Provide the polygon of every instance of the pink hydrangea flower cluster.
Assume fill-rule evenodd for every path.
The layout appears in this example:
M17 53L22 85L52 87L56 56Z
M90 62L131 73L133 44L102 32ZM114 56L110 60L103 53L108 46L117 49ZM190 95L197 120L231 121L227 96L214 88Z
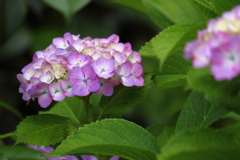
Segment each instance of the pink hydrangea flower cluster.
M205 67L210 66L211 72L216 80L220 81L223 80L230 80L234 78L239 75L240 71L240 11L240 6L237 6L230 11L222 14L222 16L217 19L213 19L208 22L207 28L198 32L198 38L195 40L186 44L185 51L184 55L186 59L193 59L193 66L196 68L201 68Z
M91 93L102 94L106 96L111 96L114 91L113 87L120 84L120 83L127 87L136 86L143 86L144 82L142 75L141 57L139 53L135 51L133 51L130 43L120 43L118 35L112 35L107 38L97 38L93 39L88 37L80 39L80 35L73 35L69 33L65 33L63 37L54 38L51 45L50 45L43 51L39 51L35 52L32 62L22 69L22 74L18 74L17 77L21 84L19 90L19 92L23 94L23 99L27 101L31 99L38 98L38 101L41 107L46 108L51 104L52 100L61 101L66 97L81 96L86 96Z

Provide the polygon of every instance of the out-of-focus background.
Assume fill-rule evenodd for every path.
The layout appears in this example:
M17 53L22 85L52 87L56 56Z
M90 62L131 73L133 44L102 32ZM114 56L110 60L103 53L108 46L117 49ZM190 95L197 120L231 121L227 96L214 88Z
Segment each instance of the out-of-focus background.
M16 76L24 66L31 62L33 54L39 50L43 50L51 43L53 38L58 37L62 37L65 32L69 32L73 34L81 34L80 39L88 36L93 37L104 38L114 34L119 34L121 42L131 42L134 51L138 51L144 44L161 31L151 20L146 13L146 10L140 6L133 8L126 5L135 1L130 2L117 0L82 0L86 4L71 17L71 15L65 15L48 3L47 0L0 0L0 101L13 107L19 111L24 117L30 115L36 114L43 109L38 105L37 101L31 101L27 106L27 102L22 100L22 94L18 93L19 83ZM178 88L161 91L157 91L153 83L152 86L145 98L136 106L124 113L123 118L127 119L145 127L158 123L166 123L180 110L186 98L189 93L182 88ZM3 134L14 131L20 120L13 114L6 109L0 106L0 134ZM144 69L144 73L153 72L158 65L156 60L143 57ZM11 139L7 138L0 143L8 144L12 143Z

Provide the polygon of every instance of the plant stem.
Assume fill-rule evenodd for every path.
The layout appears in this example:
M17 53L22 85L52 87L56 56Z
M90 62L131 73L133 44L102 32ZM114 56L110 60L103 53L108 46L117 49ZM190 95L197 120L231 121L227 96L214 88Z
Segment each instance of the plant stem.
M1 139L13 136L17 133L14 132L10 132L2 135L0 135L0 139Z
M100 109L100 112L98 116L97 120L101 120L102 116L103 116L104 112L105 109Z
M92 110L92 106L90 102L90 95L83 97L80 98L83 100L84 104L88 119L89 123L94 122L95 121L93 115Z

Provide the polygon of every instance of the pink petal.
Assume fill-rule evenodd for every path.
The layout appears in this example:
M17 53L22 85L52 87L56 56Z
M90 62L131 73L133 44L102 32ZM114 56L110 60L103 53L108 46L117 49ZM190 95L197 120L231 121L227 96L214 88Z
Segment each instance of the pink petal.
M134 66L133 67L131 73L136 77L140 76L141 74L142 76L143 71L142 70L142 66L140 64L136 63L132 65Z
M48 107L51 103L52 101L52 99L49 94L44 94L38 97L38 102L41 107L44 108Z
M64 96L62 88L60 87L60 83L54 82L53 83L49 85L49 90L53 100L57 101L61 101L65 99L65 96Z
M75 95L82 96L86 96L91 92L88 91L86 83L82 82L75 82L73 85L73 92Z
M138 76L140 77L132 77L134 82L134 85L137 86L143 86L144 84L144 80L142 76Z
M90 92L94 92L98 90L100 87L100 83L98 79L98 78L93 79L95 80L89 80L87 83L87 87Z
M121 80L123 85L126 86L130 87L134 85L134 82L131 76L127 77L122 77Z

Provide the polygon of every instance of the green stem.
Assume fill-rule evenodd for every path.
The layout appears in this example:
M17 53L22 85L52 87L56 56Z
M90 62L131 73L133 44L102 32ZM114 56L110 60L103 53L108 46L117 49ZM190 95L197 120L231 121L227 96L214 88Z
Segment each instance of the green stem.
M10 132L2 135L0 135L0 139L1 139L13 136L17 133L14 132Z
M91 102L90 104L90 96L92 95L87 95L89 96L81 97L82 101L83 99L84 104L88 119L89 123L94 122L95 121L93 115Z
M104 108L102 109L101 109L97 119L98 120L100 121L104 113L105 108Z

